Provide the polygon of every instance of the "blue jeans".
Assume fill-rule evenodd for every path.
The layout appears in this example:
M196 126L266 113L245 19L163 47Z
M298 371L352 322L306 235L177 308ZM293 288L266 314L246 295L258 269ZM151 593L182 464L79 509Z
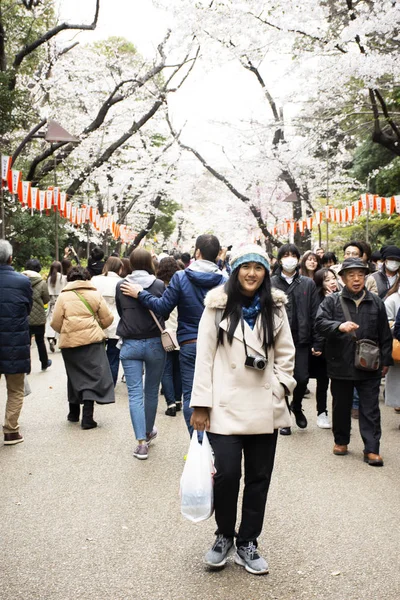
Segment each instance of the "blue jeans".
M180 346L180 364L183 395L183 410L185 421L191 438L193 432L193 428L190 424L190 420L193 410L190 406L194 375L197 345L196 343L193 343ZM199 442L202 442L204 432L198 431L198 436Z
M158 403L159 387L165 363L165 353L159 337L138 340L125 339L120 352L120 357L124 370L128 392L130 415L135 435L137 440L145 440L147 435L153 430ZM143 387L143 366L145 366L145 378Z
M119 366L120 350L116 347L117 341L118 343L118 338L107 339L106 346L106 352L109 363L114 385L115 386L117 382Z
M179 351L175 351L167 353L164 371L161 382L167 406L181 401L182 393L182 385L179 360Z

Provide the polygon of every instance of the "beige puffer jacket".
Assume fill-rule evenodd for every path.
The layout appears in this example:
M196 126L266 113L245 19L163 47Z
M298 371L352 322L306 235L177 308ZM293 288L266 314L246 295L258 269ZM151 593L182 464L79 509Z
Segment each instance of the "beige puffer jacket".
M68 283L62 291L55 305L51 327L56 331L60 333L59 348L69 348L81 346L103 341L106 337L102 329L109 327L113 320L113 316L105 301L95 287L90 281L83 281L79 280ZM101 327L89 310L73 290L77 290L85 299L89 303L101 324Z

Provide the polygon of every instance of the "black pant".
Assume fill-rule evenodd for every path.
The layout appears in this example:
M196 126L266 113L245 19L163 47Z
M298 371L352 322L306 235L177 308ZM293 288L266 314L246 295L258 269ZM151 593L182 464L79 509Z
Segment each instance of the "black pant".
M237 514L237 507L240 484L242 453L244 454L245 487L244 488L241 521L237 538L237 545L252 541L257 545L257 539L262 530L267 496L273 469L277 438L277 430L272 434L248 435L224 435L209 433L209 439L215 454L215 460L216 474L214 478L214 502L217 533L230 537L234 537Z
M351 411L353 400L353 391L355 387L359 394L359 425L360 433L364 443L364 451L367 453L374 453L379 454L379 444L381 436L381 431L379 401L380 378L360 380L349 380L331 379L331 389L333 400L333 431L335 443L341 445L346 445L350 442L351 419Z
M42 367L43 368L47 368L48 364L48 356L46 347L44 339L45 331L45 324L41 325L35 325L29 326L30 335L31 339L34 334L36 344L38 349L39 357Z
M302 403L309 379L309 354L310 350L308 346L300 346L296 348L295 357L294 378L297 384L293 393L292 408L295 411L300 411L302 408Z
M326 374L320 373L316 378L316 393L317 415L319 415L327 411L327 393L329 385L329 379Z

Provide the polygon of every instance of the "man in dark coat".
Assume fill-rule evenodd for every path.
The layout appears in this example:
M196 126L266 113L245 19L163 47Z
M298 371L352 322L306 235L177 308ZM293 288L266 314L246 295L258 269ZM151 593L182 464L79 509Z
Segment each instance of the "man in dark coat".
M136 297L143 306L166 318L167 318L174 308L178 306L178 321L177 338L180 345L180 363L184 404L184 416L190 435L193 431L190 421L193 410L190 406L195 366L198 330L200 319L204 310L204 298L209 290L223 284L226 280L215 263L220 250L219 240L215 236L205 234L198 237L196 241L195 260L184 270L175 273L162 297L158 298L146 291L140 286L123 283L120 287L122 291Z
M364 461L373 466L383 466L383 461L379 449L381 433L379 401L379 392L381 377L386 375L389 366L393 365L392 354L392 337L384 304L380 298L365 288L365 277L370 270L360 258L350 258L344 260L339 273L345 285L343 291L327 296L321 304L316 317L316 332L327 340L325 348L328 375L331 380L331 391L333 399L333 431L335 444L333 450L334 455L347 455L350 438L352 401L354 388L359 392L359 426L364 445ZM380 369L372 371L362 370L355 366L356 339L368 339L378 344L380 351Z
M307 427L307 420L302 409L302 402L306 391L309 378L309 358L313 342L313 334L314 322L319 303L316 287L312 279L300 275L298 267L300 255L298 248L293 244L284 244L278 251L278 261L279 265L271 279L271 285L287 294L288 300L286 307L289 322L296 351L294 377L297 383L293 396L291 407L298 427L303 429ZM291 435L291 428L287 427L280 430L281 435Z
M32 307L32 287L28 278L15 272L11 266L12 258L12 245L5 240L0 240L0 375L5 374L7 389L7 399L4 424L3 428L5 445L13 445L23 442L23 437L19 432L19 426L18 422L23 403L24 391L24 374L30 372L30 338L28 317Z

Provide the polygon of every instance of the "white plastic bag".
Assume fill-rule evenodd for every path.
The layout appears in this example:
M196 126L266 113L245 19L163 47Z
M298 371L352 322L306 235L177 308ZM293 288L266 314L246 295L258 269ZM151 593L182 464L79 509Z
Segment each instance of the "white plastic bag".
M208 519L213 514L213 478L215 470L211 447L205 430L204 432L202 444L198 442L197 430L193 432L186 461L180 482L181 512L183 516L191 521L197 522Z

